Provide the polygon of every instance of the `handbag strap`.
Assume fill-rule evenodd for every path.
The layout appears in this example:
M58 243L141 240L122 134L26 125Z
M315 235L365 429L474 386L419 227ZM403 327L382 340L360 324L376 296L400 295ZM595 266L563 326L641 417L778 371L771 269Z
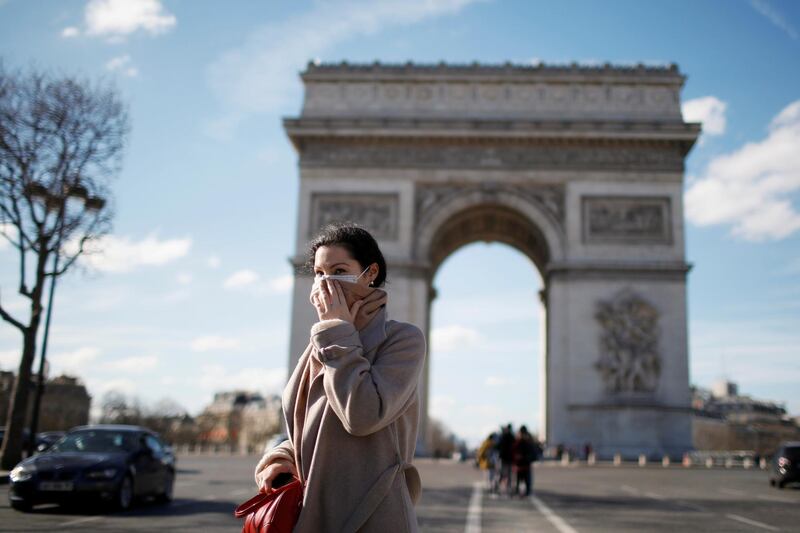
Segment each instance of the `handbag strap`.
M302 484L298 479L294 479L293 481L282 486L267 493L261 492L240 505L235 509L234 514L236 518L241 518L257 510L279 496L279 495L292 489L294 487L298 485L302 491Z

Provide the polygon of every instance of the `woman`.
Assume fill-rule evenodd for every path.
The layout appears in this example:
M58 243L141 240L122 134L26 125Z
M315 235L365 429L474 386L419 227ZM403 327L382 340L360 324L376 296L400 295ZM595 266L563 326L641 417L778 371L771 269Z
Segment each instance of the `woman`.
M273 480L280 473L290 473L305 483L304 502L294 532L386 532L418 531L414 507L421 490L419 475L411 463L415 449L419 411L417 387L425 356L425 341L422 332L411 324L388 320L386 314L387 293L380 289L386 278L386 264L374 238L365 230L353 225L327 226L310 244L308 261L316 278L309 298L320 319L311 329L309 342L283 392L283 409L290 439L266 453L256 466L255 477L261 491L271 490Z

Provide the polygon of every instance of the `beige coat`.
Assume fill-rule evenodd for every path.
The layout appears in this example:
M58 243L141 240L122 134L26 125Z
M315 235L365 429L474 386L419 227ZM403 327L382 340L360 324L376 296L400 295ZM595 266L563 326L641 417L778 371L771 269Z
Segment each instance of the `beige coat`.
M418 383L423 367L426 347L422 331L410 324L387 320L385 306L361 331L357 331L352 323L340 320L324 320L312 326L310 343L301 357L283 393L283 408L290 439L264 455L256 468L256 474L272 461L281 458L293 461L305 485L304 506L294 531L298 533L355 532L393 533L419 531L414 507L421 490L419 475L411 464L415 448L419 415Z

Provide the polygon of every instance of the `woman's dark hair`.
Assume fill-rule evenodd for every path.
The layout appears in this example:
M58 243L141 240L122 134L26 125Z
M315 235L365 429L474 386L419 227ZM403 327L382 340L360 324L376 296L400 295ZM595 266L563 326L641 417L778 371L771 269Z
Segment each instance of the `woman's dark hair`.
M306 266L309 271L313 271L316 250L323 246L340 246L346 249L352 258L358 262L363 269L376 262L380 271L371 285L375 287L382 287L386 280L386 263L376 241L368 231L352 223L335 223L324 226L320 232L309 244Z

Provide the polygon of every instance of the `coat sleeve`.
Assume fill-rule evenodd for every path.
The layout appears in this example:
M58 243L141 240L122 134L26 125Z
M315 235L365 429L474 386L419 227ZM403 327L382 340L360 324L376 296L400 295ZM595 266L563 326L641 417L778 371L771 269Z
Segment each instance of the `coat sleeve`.
M360 336L352 323L340 320L327 320L317 323L312 329L312 342L316 348L315 355L324 365L324 389L329 402L348 433L358 436L364 436L376 432L393 422L415 398L419 378L422 372L426 347L423 333L416 327L408 324L388 337L380 347L372 364L364 357Z
M256 466L254 473L254 478L256 482L258 486L257 474L260 472L270 464L278 460L286 460L294 464L294 451L292 443L290 439L287 439L264 454Z

